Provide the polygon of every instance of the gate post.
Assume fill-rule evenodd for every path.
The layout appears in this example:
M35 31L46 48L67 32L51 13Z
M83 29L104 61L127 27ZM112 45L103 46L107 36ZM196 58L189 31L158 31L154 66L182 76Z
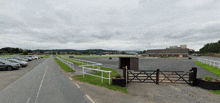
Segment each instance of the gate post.
M159 75L160 69L157 69L156 76L156 84L159 84Z
M193 86L197 86L197 77L196 79L197 75L197 67L192 67L193 75L192 79L193 77L193 83L192 84Z

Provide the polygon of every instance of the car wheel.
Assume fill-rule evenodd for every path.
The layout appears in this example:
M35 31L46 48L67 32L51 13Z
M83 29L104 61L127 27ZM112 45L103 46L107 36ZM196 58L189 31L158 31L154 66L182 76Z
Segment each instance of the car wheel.
M6 68L8 69L6 70L11 71L12 69L12 67L10 66Z

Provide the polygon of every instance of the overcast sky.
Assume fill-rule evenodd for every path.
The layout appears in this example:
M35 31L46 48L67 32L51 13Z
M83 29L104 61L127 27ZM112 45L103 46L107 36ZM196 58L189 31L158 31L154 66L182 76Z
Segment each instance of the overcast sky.
M0 0L0 48L7 47L16 47L24 49L103 49L126 50L136 50L159 49L163 49L170 46L178 45L187 45L188 48L198 50L203 47L204 44L220 40L220 0Z

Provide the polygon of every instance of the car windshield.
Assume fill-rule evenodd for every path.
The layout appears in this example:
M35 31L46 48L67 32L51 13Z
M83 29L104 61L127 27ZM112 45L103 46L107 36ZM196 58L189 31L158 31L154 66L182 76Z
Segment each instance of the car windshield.
M9 61L1 61L4 63L12 63Z

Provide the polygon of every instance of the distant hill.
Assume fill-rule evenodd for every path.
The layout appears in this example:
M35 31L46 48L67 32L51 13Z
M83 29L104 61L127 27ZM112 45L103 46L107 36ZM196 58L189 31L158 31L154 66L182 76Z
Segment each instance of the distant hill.
M54 52L52 51L59 52L82 52L80 53L85 52L87 52L92 51L97 53L98 54L104 52L113 52L111 51L116 52L120 52L116 50L110 50L96 49L92 49L82 50L68 49L49 49L51 50L47 49L49 50L38 49L36 50L32 50L32 52L41 52L39 51L48 52Z
M124 50L125 53L129 52L132 53L136 53L137 52L138 53L143 51L133 50ZM118 51L120 52L124 51L122 50Z

